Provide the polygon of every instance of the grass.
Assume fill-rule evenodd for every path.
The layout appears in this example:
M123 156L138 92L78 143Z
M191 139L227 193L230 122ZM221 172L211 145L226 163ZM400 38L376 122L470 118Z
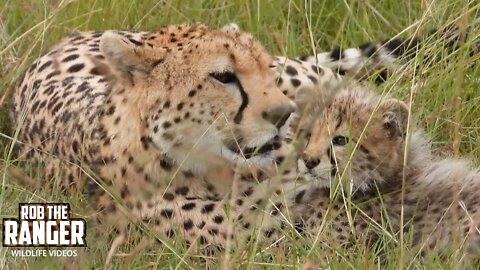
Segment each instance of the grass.
M224 1L217 0L205 1L168 0L164 1L93 0L89 1L71 0L33 1L4 0L0 9L0 150L0 175L2 182L0 201L0 216L5 217L17 216L18 202L54 202L69 201L76 215L88 217L88 208L82 195L66 197L58 191L28 186L7 174L7 169L12 163L21 167L27 175L35 181L37 168L16 161L10 150L15 127L10 125L7 114L8 100L17 77L38 56L62 37L74 31L105 29L153 30L164 24L199 21L212 26L221 26L233 21L238 23L242 29L253 33L273 54L297 56L330 49L338 45L349 47L367 41L388 38L400 33L405 37L418 31L424 32L434 27L439 28L459 19L473 28L469 39L454 55L443 55L440 61L430 64L420 64L418 69L409 69L407 77L397 73L378 90L408 101L414 82L423 82L412 97L413 116L419 127L426 129L440 154L466 157L476 164L480 161L480 109L479 105L480 70L478 66L467 68L472 60L468 55L471 42L480 35L480 7L475 0L411 1L383 0L341 1L336 0L316 1L260 1L246 0ZM252 247L248 253L227 258L226 268L251 269L297 269L309 258L322 268L343 269L396 269L400 266L407 268L450 269L463 267L460 254L438 258L423 259L409 252L408 247L384 241L382 256L360 242L352 249L335 248L335 243L324 243L313 248L307 241L296 240L288 256L283 252L274 251L260 252ZM185 255L183 246L175 246L174 252L166 247L160 247L151 252L144 253L130 261L116 260L113 268L195 269L206 264L219 269L224 258L201 258ZM90 246L74 261L83 269L101 268L111 242L99 241L95 233L105 235L105 231L90 222L87 240ZM52 257L40 258L12 258L8 249L2 248L0 255L0 266L6 269L55 269L69 264L69 259ZM441 55L445 51L432 40L424 48Z

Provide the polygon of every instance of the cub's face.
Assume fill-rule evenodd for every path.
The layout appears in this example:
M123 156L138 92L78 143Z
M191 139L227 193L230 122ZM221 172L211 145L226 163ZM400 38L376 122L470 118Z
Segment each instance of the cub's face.
M343 90L335 98L332 105L324 111L320 118L314 124L309 142L298 165L301 172L325 186L331 186L333 179L339 179L343 185L351 186L353 192L359 190L364 192L375 188L376 184L379 186L402 180L404 144L408 117L408 109L404 103L395 99L380 100L379 97L365 89L356 88L349 90Z
M158 32L152 33L139 42L133 42L127 38L114 33L107 33L102 37L100 49L114 65L129 86L135 108L146 128L143 132L160 150L188 167L202 166L209 154L226 158L232 161L248 160L260 164L270 161L272 150L279 148L278 131L294 109L294 104L276 87L273 72L269 69L272 59L262 46L249 35L235 30L213 30L200 25L180 25L164 27Z

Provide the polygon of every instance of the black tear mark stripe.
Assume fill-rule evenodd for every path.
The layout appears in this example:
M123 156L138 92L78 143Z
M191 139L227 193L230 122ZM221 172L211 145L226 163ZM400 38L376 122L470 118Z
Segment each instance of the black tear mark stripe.
M334 155L333 154L334 150L332 145L330 145L330 146L327 150L327 156L329 157L331 165L332 165L331 172L330 171L331 177L335 177L335 176L337 173L337 162Z
M333 153L334 150L332 145L330 145L330 146L327 150L327 156L330 160L330 162L332 165L336 165L336 161L334 156Z
M240 93L242 100L242 102L238 111L234 118L234 122L235 124L239 124L243 118L243 112L246 108L248 106L249 100L248 96L244 90L242 85L238 78L235 78L236 82L237 86L238 85Z

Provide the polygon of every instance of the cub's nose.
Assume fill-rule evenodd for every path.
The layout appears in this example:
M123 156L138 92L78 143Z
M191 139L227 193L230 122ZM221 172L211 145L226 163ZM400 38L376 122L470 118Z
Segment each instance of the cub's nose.
M314 158L304 154L303 156L302 154L302 158L306 167L310 170L314 168L321 163L319 158Z
M284 105L280 105L275 107L268 111L264 111L262 114L262 117L269 122L275 125L277 128L281 128L285 123L289 117L294 111L295 110L295 106L292 101L292 103L288 103Z

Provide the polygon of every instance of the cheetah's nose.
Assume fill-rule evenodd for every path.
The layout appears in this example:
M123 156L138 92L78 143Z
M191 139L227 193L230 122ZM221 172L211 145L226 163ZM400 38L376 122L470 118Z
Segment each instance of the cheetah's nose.
M278 128L281 128L285 123L289 117L294 111L296 107L292 104L288 103L287 105L283 105L275 107L269 111L265 111L262 113L262 117L269 122L273 124Z
M302 154L302 158L306 167L310 170L314 168L321 163L319 158L314 158L304 154L303 156Z

